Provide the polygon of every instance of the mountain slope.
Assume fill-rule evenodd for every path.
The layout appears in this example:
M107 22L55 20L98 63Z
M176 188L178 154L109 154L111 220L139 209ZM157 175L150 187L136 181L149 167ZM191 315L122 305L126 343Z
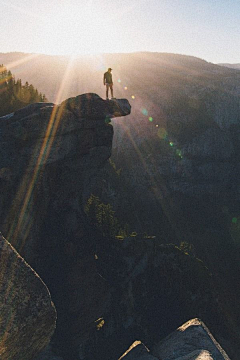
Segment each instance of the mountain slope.
M224 86L225 91L229 91L235 93L239 93L238 83L240 78L240 73L234 70L215 65L194 57L175 54L141 52L143 53L117 54L105 54L92 56L88 55L72 59L61 56L52 56L35 54L13 53L0 53L0 63L4 63L13 73L16 77L20 77L24 81L29 81L42 92L45 93L49 101L55 101L59 94L59 102L68 97L77 95L84 92L95 92L104 95L104 88L102 84L102 79L103 73L110 65L113 69L113 75L115 86L115 95L120 98L123 93L130 98L134 95L145 102L152 99L152 95L165 98L184 88L186 93L192 88L210 87L211 89ZM123 90L126 85L128 90ZM61 84L64 88L61 92ZM121 83L117 81L121 79Z
M224 67L235 69L240 70L240 64L239 63L235 64L223 63L218 64L221 66L226 66Z

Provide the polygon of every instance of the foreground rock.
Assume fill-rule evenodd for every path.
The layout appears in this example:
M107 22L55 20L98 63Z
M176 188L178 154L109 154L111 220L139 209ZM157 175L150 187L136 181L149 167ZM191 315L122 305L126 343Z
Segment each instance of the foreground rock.
M156 357L162 360L205 360L230 360L228 356L218 343L214 338L204 323L198 319L193 319L184 324L162 341L154 348L153 353Z
M52 350L50 345L48 345L38 356L33 359L36 360L63 360L63 358L56 355L54 353Z
M56 313L48 289L39 277L6 240L0 234L0 311L1 315L0 330L0 356L1 360L30 360L47 345L55 329Z
M231 360L214 338L204 323L198 319L192 319L180 327L157 345L155 347L151 352L139 341L134 342L132 346L118 360L194 360Z

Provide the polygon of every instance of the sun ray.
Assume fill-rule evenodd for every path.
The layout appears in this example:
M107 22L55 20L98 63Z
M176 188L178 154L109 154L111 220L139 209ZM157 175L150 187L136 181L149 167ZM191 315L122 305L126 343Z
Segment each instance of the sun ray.
M15 219L7 237L14 246L16 244L19 251L23 250L24 246L32 227L33 220L32 213L34 205L33 200L33 193L40 171L43 170L50 152L51 147L53 143L61 117L63 109L56 106L54 106L43 141L39 154L37 154L39 147L39 144L36 145L34 153L30 162L30 165L34 164L37 155L38 156L32 178L30 177L30 173L26 172L16 196L20 198L20 202L23 202L19 215L15 213ZM57 103L61 97L64 88L67 83L69 72L71 68L73 59L70 60L56 98ZM5 297L11 302L13 302L16 295L16 293L11 285L11 280L9 282L5 292ZM6 329L2 339L3 343L5 338L7 338L8 330L12 326L12 322L15 315L14 313L9 314L9 318L5 319L6 323ZM14 277L15 264L12 262L9 270L9 264L2 264L3 274L8 267L8 273L12 277ZM22 237L20 240L20 233Z
M18 66L27 62L29 62L38 57L42 55L39 54L31 54L27 56L24 56L24 58L22 58L16 61L9 63L5 65L7 69L11 69L10 70Z
M31 218L31 212L33 205L33 198L32 198L36 182L37 182L40 171L43 170L49 155L60 122L63 109L62 107L58 108L56 104L53 108L42 144L36 162L36 153L39 149L39 145L36 143L36 150L33 155L29 165L32 166L32 164L36 163L33 173L32 177L30 177L30 173L27 172L24 177L16 197L20 199L19 203L22 203L21 209L19 213L15 215L15 220L12 225L8 234L8 238L11 242L13 244L19 243L17 247L22 249L24 247L27 236L30 230L31 226L27 226L32 222L29 219L29 215ZM70 58L69 62L58 92L56 98L56 103L58 103L61 98L64 89L67 84L68 80L69 73L72 66L73 58ZM20 245L19 241L19 236L26 228L26 234L22 234L21 243Z
M157 168L154 172L154 175L150 170L147 162L144 158L142 153L132 135L129 130L128 126L123 123L121 125L124 129L140 161L145 171L149 176L151 180L151 190L155 197L156 201L158 201L160 206L174 231L177 239L178 238L178 234L182 234L181 228L178 222L178 216L180 212L176 214L176 205L171 198L169 200L169 192L167 184L163 177L157 172ZM178 239L179 241L182 239Z
M120 122L121 121L117 120L116 125L123 128L129 140L143 167L144 171L148 174L151 181L151 190L154 195L157 202L159 202L159 205L162 209L165 215L172 227L177 237L181 233L179 225L176 219L178 219L176 212L176 206L170 198L169 200L169 192L167 184L163 177L159 173L155 168L154 174L150 171L148 161L143 155L144 151L142 151L135 140L135 136L138 136L138 128L140 125L139 120L130 122L130 127L126 123L128 120ZM134 102L130 101L132 104L132 116L142 116L141 108L154 110L156 106L154 102L148 101L148 104L144 104L144 97L134 93L135 98ZM131 80L127 81L122 81L121 77L122 75L120 71L115 71L115 78L120 80L117 89L120 96L129 98L132 96L131 89ZM162 126L165 126L166 120L166 116L161 108L161 118L160 122ZM151 140L146 137L145 141L151 145ZM144 122L148 121L148 115L145 120L143 119ZM176 67L177 72L180 69ZM146 114L150 115L147 110ZM134 79L134 74L132 74L132 75ZM150 117L152 122L153 119Z

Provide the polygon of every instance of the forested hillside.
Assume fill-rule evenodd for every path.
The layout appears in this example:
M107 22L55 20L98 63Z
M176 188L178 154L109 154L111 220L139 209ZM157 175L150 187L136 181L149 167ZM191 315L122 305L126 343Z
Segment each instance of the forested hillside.
M240 77L240 71L216 65L195 57L176 54L144 52L140 53L87 55L75 58L35 54L15 53L0 53L0 64L3 63L17 78L21 78L23 82L27 81L35 85L38 90L45 94L49 101L58 103L71 96L75 96L82 93L93 92L105 97L105 89L103 85L103 74L109 66L113 68L114 94L117 98L125 97L132 101L132 107L138 107L140 114L142 106L149 111L158 105L160 101L170 102L177 94L190 95L193 89L197 91L207 87L211 90L219 89L236 94L240 93L239 81ZM134 102L131 97L135 96Z
M21 79L15 79L10 70L7 69L4 65L0 65L0 117L13 112L31 103L40 102L46 102L46 95L39 93L37 89L32 85L27 82L23 85Z

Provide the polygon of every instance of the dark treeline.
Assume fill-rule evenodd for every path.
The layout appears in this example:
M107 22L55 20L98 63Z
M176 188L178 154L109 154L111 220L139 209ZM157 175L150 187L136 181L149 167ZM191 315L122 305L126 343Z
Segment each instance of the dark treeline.
M31 103L40 102L46 102L47 100L44 94L39 93L37 89L32 85L27 82L23 85L21 80L18 78L17 82L12 74L4 65L0 65L0 117L13 112Z

